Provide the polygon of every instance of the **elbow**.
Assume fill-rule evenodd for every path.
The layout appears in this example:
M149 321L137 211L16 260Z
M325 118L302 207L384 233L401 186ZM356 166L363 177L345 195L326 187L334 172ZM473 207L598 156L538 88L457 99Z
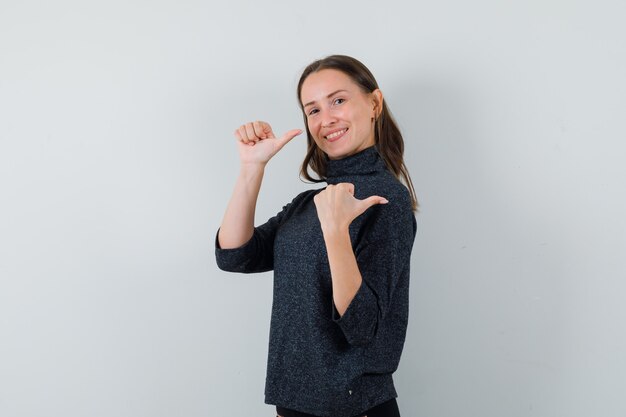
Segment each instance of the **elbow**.
M230 272L237 272L233 266L228 263L225 262L219 258L216 258L216 264L219 269L223 271Z
M215 256L216 265L220 270L228 272L244 272L246 268L249 261L239 256L235 256L236 254L229 251L228 250L216 249Z

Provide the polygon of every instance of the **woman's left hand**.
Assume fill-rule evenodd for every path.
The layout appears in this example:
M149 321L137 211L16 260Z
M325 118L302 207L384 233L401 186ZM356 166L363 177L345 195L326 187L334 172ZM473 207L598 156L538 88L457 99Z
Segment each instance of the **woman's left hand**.
M323 233L347 231L352 221L370 207L377 204L385 204L389 201L383 197L377 196L371 196L363 200L359 200L354 197L354 185L350 183L341 183L334 185L328 185L326 189L317 194L314 198L318 216L322 229Z

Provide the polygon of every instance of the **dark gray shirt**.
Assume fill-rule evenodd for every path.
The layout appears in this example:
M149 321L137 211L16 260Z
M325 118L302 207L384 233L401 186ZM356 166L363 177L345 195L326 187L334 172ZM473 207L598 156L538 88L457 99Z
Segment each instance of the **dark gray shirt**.
M416 223L408 190L387 169L375 146L343 159L328 161L327 181L330 185L346 181L355 185L355 198L362 199L374 195L387 197L389 204L373 206L353 221L349 230L353 248L363 280L355 296L342 317L337 313L332 296L332 284L327 252L313 198L320 190L309 190L298 195L277 214L262 225L255 228L253 237L241 247L233 249L220 249L216 236L216 257L218 266L225 271L248 273L275 270L265 393L265 402L319 416L350 417L397 396L391 374L397 369L405 339L408 317L410 256L416 232Z

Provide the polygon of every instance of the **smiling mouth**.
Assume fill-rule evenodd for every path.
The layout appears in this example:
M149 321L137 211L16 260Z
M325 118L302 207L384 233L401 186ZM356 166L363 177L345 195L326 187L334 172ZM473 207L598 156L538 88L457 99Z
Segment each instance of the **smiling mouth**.
M324 138L331 142L338 139L345 134L348 130L348 128L341 130L333 133L327 136Z

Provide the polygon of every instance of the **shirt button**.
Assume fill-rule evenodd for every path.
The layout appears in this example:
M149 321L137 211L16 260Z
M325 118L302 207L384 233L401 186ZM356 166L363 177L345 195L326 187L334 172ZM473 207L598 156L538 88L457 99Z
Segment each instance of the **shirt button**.
M352 395L352 390L347 391L349 392L349 395Z

